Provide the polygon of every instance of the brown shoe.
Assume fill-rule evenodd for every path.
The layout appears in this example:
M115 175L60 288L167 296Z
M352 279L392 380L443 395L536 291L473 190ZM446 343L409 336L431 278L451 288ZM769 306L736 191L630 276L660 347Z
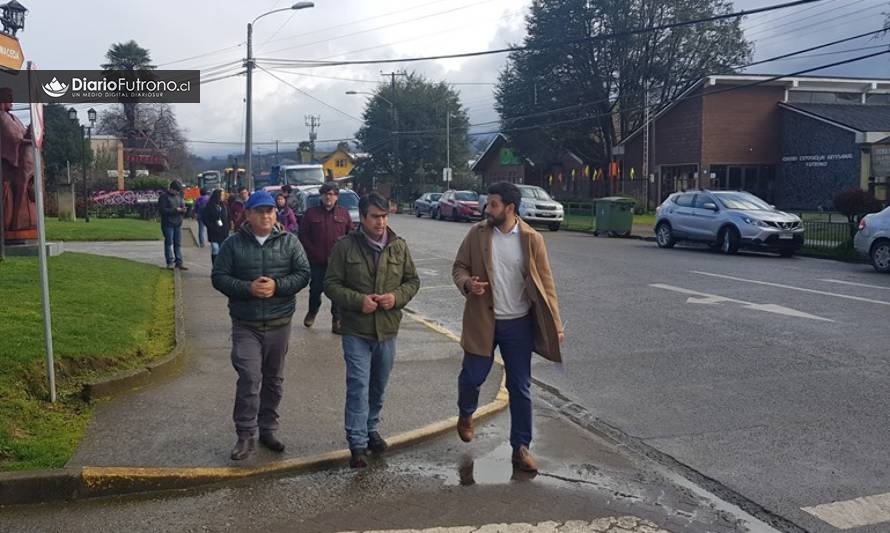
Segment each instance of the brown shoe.
M538 472L538 465L526 446L521 446L512 452L512 464L518 469L525 472L531 472L535 473Z
M473 425L472 416L467 417L463 417L459 416L457 426L457 431L461 440L468 443L472 441L474 437L474 430Z

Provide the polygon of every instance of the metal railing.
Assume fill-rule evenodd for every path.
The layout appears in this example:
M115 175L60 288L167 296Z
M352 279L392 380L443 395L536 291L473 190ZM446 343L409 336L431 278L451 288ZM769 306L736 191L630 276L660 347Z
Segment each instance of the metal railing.
M822 221L804 220L803 225L805 230L804 237L804 248L824 250L832 250L840 248L852 248L851 228L845 217L843 222L833 221Z

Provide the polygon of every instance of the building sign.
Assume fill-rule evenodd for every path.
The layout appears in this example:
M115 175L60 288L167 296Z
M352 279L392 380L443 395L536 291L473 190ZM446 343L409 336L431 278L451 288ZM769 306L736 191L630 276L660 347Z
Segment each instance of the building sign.
M879 144L871 146L872 175L882 177L890 176L890 144Z
M24 56L19 42L16 38L0 33L0 68L15 70L20 70L24 62Z
M782 163L794 163L801 164L807 167L827 167L831 161L832 162L847 160L852 160L854 157L852 153L844 153L840 154L817 154L794 156L782 156Z
M500 165L503 166L514 166L522 164L519 158L511 148L504 147L500 151L499 155Z

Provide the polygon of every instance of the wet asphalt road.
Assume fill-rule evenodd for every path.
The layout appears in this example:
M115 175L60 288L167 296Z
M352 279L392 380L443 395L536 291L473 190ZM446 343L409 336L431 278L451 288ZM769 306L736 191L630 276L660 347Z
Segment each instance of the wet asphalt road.
M676 484L645 462L637 462L616 446L583 431L540 402L536 406L536 451L542 472L537 476L512 471L508 441L509 417L505 412L477 427L477 439L471 444L461 443L455 435L447 435L405 451L384 456L362 473L343 468L279 478L264 478L201 490L4 509L0 508L0 532L90 532L94 531L161 532L247 531L322 533L342 531L393 530L509 523L580 520L589 521L603 517L633 516L648 520L669 531L716 532L743 531L746 524L715 502Z
M799 257L788 259L750 253L729 257L698 248L658 249L654 243L544 230L568 336L564 366L536 360L535 376L554 386L608 424L712 478L728 489L811 531L836 530L800 508L890 492L890 456L885 452L890 436L890 347L890 277L875 273L870 266ZM451 259L470 224L397 216L391 224L410 244L423 280L422 288L412 307L459 333L462 299L450 282ZM885 521L855 531L889 531L890 523Z

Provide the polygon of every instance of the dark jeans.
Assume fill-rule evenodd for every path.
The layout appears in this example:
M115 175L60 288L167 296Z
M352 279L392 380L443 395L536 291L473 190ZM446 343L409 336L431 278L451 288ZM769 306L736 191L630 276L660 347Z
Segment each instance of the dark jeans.
M326 274L327 264L319 265L312 264L311 269L309 305L309 312L313 314L317 314L321 305L321 297L324 287L324 279ZM332 319L336 321L340 319L340 315L338 307L331 300L331 309Z
M529 315L518 319L508 320L496 320L494 345L499 347L506 371L506 386L509 392L511 421L510 443L514 449L523 445L529 446L532 439L532 405L530 393L531 373L531 357L534 346L534 325L532 317ZM458 402L460 416L465 417L471 416L477 410L480 387L485 381L493 363L493 347L491 356L482 356L465 353L462 368L458 382L459 389Z
M343 335L342 344L346 366L346 382L345 427L349 449L359 449L366 448L368 443L368 433L377 430L379 424L385 390L393 365L396 348L396 336L382 341L378 341L355 336Z
M176 226L166 225L162 225L161 227L164 238L164 248L165 260L167 265L181 265L183 261L181 250L181 225Z
M291 324L264 331L233 323L231 361L238 375L233 416L238 438L252 438L256 436L258 428L261 433L271 433L278 429L278 408L282 395L282 384L284 376L284 361L289 342Z

